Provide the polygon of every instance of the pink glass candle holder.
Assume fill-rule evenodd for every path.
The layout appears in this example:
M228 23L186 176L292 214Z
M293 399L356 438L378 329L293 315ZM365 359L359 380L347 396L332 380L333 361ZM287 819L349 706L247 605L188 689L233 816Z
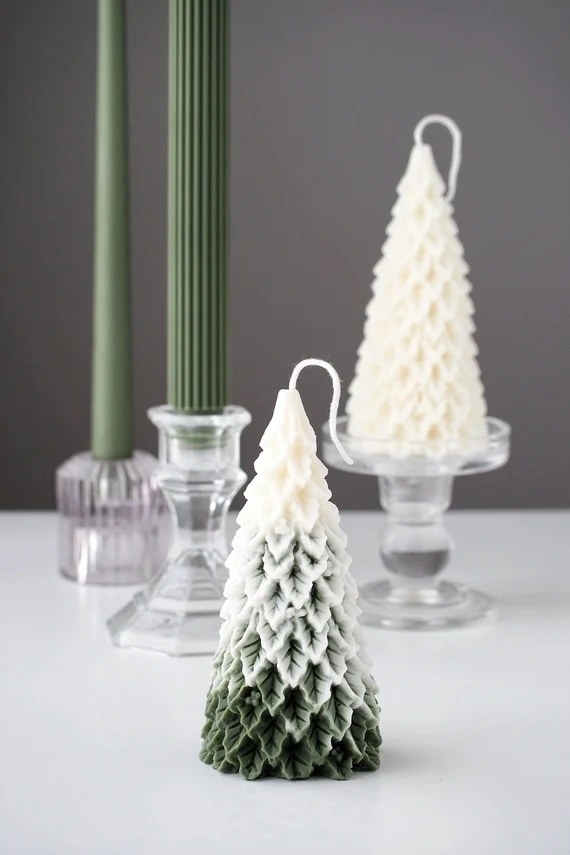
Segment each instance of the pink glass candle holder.
M59 568L62 575L81 584L117 585L128 584L143 584L153 577L164 559L172 538L172 524L165 498L155 479L158 462L151 454L136 450L130 459L97 460L89 451L77 454L59 467L56 473L56 490L59 531Z

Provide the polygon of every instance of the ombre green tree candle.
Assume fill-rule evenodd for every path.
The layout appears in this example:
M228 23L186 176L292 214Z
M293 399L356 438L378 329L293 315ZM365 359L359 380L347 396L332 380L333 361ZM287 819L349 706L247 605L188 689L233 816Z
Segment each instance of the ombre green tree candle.
M176 410L192 413L220 412L227 403L227 299L228 247L227 224L228 194L228 0L170 0L169 141L168 266L168 402Z

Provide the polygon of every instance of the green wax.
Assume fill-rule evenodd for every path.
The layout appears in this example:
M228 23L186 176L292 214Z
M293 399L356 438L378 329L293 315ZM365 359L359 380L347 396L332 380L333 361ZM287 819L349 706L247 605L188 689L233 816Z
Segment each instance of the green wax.
M168 262L168 403L177 409L189 412L216 411L227 404L227 256L228 126L228 0L170 0L169 139Z
M132 363L128 187L125 5L123 0L98 0L98 21L95 207L92 406L91 449L94 456L101 459L129 458L132 452Z

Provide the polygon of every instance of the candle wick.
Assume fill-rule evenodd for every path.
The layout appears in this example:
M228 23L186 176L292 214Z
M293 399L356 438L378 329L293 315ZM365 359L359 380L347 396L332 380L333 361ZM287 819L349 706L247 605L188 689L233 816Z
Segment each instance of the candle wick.
M341 383L340 378L335 368L328 362L324 360L313 358L308 358L298 363L292 372L289 384L289 389L292 390L296 389L297 380L302 370L307 367L314 366L325 369L331 377L333 389L329 413L329 430L331 439L343 459L348 465L353 465L353 460L347 453L343 447L338 437L336 425L341 392Z
M440 114L431 114L424 117L417 125L414 131L414 142L417 146L423 143L422 135L424 130L429 124L438 123L444 125L451 133L453 146L448 181L447 200L451 202L455 196L456 190L458 172L461 164L462 152L462 135L458 126L450 117Z

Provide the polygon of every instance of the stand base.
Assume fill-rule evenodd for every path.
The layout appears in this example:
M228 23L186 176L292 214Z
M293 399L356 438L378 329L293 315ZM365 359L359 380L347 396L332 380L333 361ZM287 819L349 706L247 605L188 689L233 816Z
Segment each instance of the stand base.
M187 552L177 561L170 563L148 587L139 593L122 609L107 622L113 643L118 647L144 649L175 656L194 655L211 655L216 651L220 625L219 614L223 599L223 585L220 579L218 564L224 569L218 556Z
M393 629L428 630L436 630L461 627L490 619L495 614L492 600L484 594L453 583L443 582L434 587L402 588L387 580L367 584L361 588L358 603L363 612L359 619L363 624Z

